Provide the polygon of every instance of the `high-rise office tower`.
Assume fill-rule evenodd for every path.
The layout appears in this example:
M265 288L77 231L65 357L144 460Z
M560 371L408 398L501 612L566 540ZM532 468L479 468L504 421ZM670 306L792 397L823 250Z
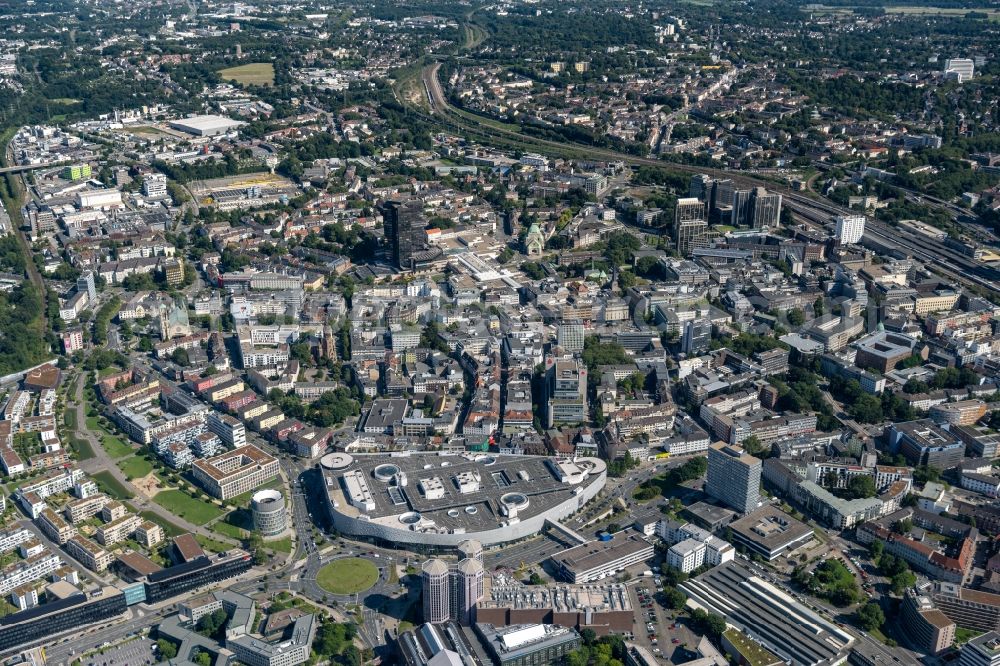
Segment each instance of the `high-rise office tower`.
M782 197L779 193L769 193L764 187L756 187L752 192L751 198L752 202L752 217L750 223L753 228L760 229L777 226L780 220Z
M706 205L706 217L712 223L729 223L730 209L733 199L734 191L734 182L730 179L715 179L703 174L695 174L689 182L689 197L701 199Z
M383 210L385 229L385 236L389 243L392 259L399 268L412 269L429 249L426 231L426 221L424 216L422 203L416 200L395 200L385 203Z
M684 323L683 334L681 340L681 351L686 354L691 354L707 350L710 346L712 335L712 327L710 322L706 320L693 320Z
M755 229L761 229L779 225L782 199L781 194L768 192L765 188L757 187L749 190L734 190L732 198L732 224L738 226L749 226Z
M719 179L714 181L711 208L713 210L731 206L735 189L733 181L729 179Z
M697 198L682 198L677 201L675 212L675 238L677 250L681 255L686 256L696 247L704 247L707 243L708 223L706 217L706 205Z
M97 296L94 273L92 271L88 271L77 277L76 287L78 292L85 292L88 294L89 302L92 305L96 303Z
M557 359L551 356L546 357L545 395L548 427L552 427L557 423L582 423L586 417L587 400L586 396L587 378L587 369L574 359Z
M564 351L573 352L583 351L584 345L585 329L583 324L580 320L562 321L557 328L557 343Z
M713 184L713 180L710 176L703 174L694 174L690 180L689 185L689 197L707 200L711 197Z
M854 244L860 242L864 234L866 222L866 216L862 215L848 215L846 216L836 216L835 221L836 226L835 233L835 237L843 244Z
M751 215L752 205L751 200L752 190L736 189L733 193L732 205L731 222L734 226L746 225Z
M451 620L467 626L475 622L475 611L477 603L483 598L485 587L485 570L481 560L482 552L481 544L473 539L460 544L458 549L461 555L471 555L461 559L457 565L450 566L440 559L432 559L425 562L422 567L421 577L422 583L424 622L439 623Z
M457 549L459 553L459 559L474 559L481 563L483 562L483 547L480 541L473 539L469 539L458 544Z
M469 626L475 622L475 612L477 603L484 597L484 569L482 563L474 559L467 558L460 561L453 571L452 580L452 598L456 601L452 610L452 619L464 626Z
M745 515L755 510L760 505L760 484L762 465L761 459L748 455L741 447L718 441L708 449L708 468L705 489L706 493Z
M436 623L444 622L449 620L451 607L450 590L450 573L448 565L440 559L430 559L423 563L421 572L422 590L423 618L425 622Z

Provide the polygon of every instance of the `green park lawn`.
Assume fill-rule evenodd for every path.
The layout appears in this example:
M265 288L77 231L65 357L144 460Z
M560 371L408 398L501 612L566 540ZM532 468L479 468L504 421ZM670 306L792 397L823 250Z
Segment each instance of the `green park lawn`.
M212 524L212 528L215 532L234 539L245 539L247 530L234 523L230 520L230 515Z
M372 562L359 558L346 558L332 561L318 571L317 578L317 584L326 591L339 595L345 595L358 593L368 589L377 582L379 575L378 569Z
M292 541L290 537L284 537L284 538L266 541L263 544L265 548L271 549L277 552L288 553L292 552Z
M154 470L151 463L138 455L134 455L118 462L118 466L130 480L144 477Z
M104 435L102 445L109 456L115 459L123 458L127 456L131 456L135 454L135 450L126 442L114 435Z
M170 489L158 493L154 496L153 500L175 515L197 525L202 525L222 515L222 509L211 503L193 497L182 490Z
M173 523L169 522L153 511L142 511L138 514L146 519L159 525L162 527L167 537L175 537L186 533L187 531Z
M217 553L227 552L237 546L230 544L200 535L194 535L199 544L207 551Z

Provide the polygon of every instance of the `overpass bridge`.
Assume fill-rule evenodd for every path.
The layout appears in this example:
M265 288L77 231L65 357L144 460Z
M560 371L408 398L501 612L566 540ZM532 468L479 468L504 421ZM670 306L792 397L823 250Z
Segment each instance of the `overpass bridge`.
M546 519L545 524L551 531L555 532L571 544L582 545L591 541L557 520Z
M0 175L14 173L21 173L69 165L74 163L71 161L61 161L57 162L51 162L36 164L19 165L13 166L0 167Z

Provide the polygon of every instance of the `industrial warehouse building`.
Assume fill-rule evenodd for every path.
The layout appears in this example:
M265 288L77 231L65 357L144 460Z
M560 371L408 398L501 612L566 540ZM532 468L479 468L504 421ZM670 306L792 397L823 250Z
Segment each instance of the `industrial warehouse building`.
M169 122L168 125L173 129L196 136L205 137L221 135L236 130L245 123L221 116L215 115L199 115Z

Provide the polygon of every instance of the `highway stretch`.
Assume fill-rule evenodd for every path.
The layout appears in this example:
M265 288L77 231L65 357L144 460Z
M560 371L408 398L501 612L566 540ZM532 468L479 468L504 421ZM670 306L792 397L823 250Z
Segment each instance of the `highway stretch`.
M427 121L487 143L534 151L554 157L619 161L632 166L649 166L730 179L739 186L750 187L760 186L781 193L786 204L793 213L816 225L828 227L833 216L858 213L771 181L767 181L730 170L674 163L647 157L642 157L587 145L542 139L509 129L474 114L458 110L448 102L441 87L438 75L440 62L424 67L421 76L429 107L429 115L416 108L411 111ZM1000 295L1000 271L977 262L973 259L919 234L871 220L866 226L865 236L873 241L898 250L928 264L934 270L949 279Z

